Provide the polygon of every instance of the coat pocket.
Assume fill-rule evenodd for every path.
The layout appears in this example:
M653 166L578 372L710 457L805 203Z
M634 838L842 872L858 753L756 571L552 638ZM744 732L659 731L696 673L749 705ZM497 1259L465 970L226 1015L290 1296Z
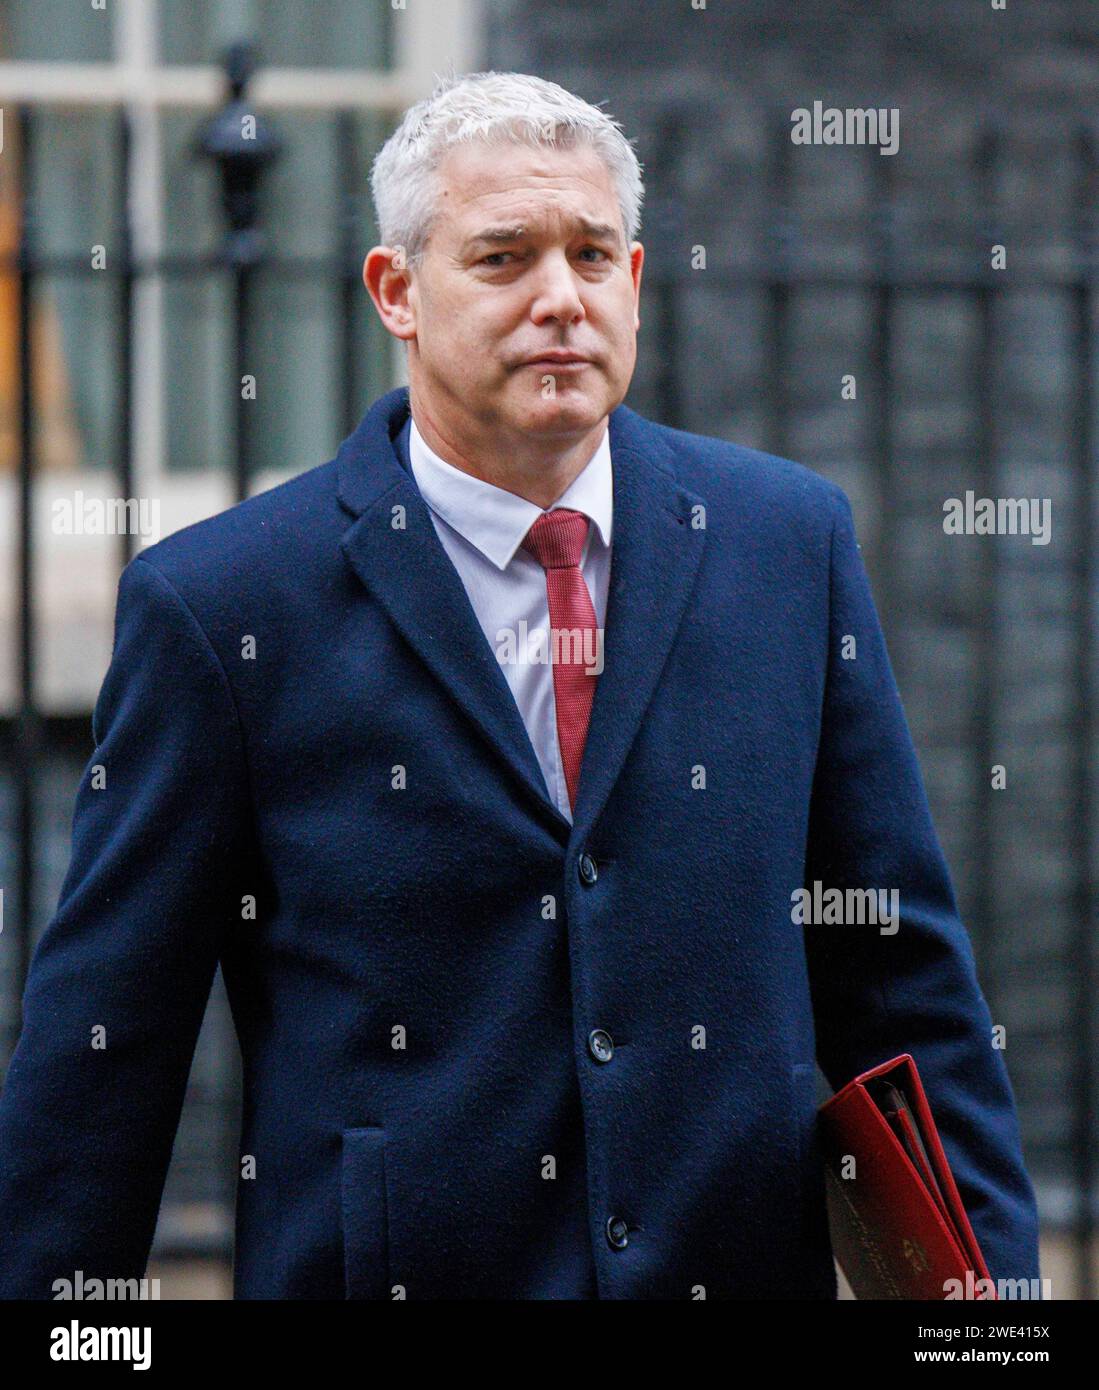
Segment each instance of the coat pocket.
M359 1300L380 1300L389 1298L389 1226L385 1166L386 1131L379 1126L343 1130L342 1135L341 1180L341 1215L344 1252L345 1298Z

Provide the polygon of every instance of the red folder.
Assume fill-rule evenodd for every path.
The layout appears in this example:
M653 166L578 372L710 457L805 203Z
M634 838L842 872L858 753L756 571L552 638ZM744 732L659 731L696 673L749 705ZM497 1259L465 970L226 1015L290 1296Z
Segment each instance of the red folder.
M905 1053L854 1078L819 1108L829 1221L834 1254L857 1299L945 1300L947 1279L959 1279L961 1298L996 1299L995 1289L968 1220L938 1134L913 1058ZM855 1176L844 1177L844 1157L854 1157Z

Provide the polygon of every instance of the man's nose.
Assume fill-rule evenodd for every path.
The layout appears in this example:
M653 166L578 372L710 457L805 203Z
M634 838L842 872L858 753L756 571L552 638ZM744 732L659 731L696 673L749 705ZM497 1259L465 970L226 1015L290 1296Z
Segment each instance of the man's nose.
M537 285L531 313L532 319L538 322L550 317L562 322L569 322L585 316L584 306L577 291L576 278L566 256L562 253L546 255L536 271Z

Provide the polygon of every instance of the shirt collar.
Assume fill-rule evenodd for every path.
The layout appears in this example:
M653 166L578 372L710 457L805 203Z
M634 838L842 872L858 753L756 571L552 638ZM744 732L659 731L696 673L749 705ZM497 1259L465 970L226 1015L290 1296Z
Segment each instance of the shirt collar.
M409 439L410 462L417 487L431 509L497 567L504 571L543 509L525 499L467 473L446 462L427 445L412 418ZM603 437L591 459L551 508L570 508L588 516L605 546L611 543L613 493L609 430L604 428Z

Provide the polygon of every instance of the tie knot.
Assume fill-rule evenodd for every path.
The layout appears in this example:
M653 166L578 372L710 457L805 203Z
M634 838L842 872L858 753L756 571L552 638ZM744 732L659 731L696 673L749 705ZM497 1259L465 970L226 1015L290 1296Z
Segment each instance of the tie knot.
M589 527L589 518L578 511L558 508L542 514L533 524L522 543L523 548L529 551L546 570L578 566Z

